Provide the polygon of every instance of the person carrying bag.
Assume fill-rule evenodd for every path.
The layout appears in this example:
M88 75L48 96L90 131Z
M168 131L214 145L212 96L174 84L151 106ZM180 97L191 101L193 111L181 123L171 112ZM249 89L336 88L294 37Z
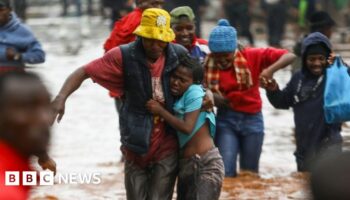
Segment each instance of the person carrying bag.
M342 60L338 55L334 62L326 71L326 81L324 97L324 108L325 118L327 123L338 123L348 121L350 121L350 69Z

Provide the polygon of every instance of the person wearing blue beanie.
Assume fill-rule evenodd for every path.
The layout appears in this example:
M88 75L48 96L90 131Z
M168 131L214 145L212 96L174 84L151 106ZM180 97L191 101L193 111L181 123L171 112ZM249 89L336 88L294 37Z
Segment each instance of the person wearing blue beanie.
M212 53L213 52L233 52L236 50L237 46L237 32L235 28L231 26L227 19L221 19L218 21L218 25L214 28L209 37L209 47Z
M263 117L261 111L262 107L262 103L259 91L260 80L271 80L274 72L291 64L295 58L294 54L290 53L286 50L273 48L245 48L237 47L237 34L235 28L231 26L227 20L221 19L211 33L209 37L209 47L212 53L207 56L205 63L205 85L214 93L215 105L218 109L217 114L217 129L215 138L215 142L223 158L226 177L234 177L237 175L236 168L236 164L238 153L240 157L240 169L254 172L258 172L259 168L259 162L264 136L264 128Z

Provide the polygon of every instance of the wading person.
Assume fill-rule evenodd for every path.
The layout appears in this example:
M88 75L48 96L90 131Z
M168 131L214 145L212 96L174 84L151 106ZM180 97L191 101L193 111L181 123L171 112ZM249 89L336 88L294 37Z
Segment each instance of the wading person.
M341 123L330 124L326 123L323 110L324 102L325 80L325 70L329 63L328 59L331 53L331 44L328 38L319 32L316 32L309 35L302 43L302 66L300 70L294 74L285 88L280 91L278 84L273 80L263 86L267 89L267 96L271 104L278 109L286 109L293 108L295 128L296 150L294 154L296 158L297 167L298 171L309 171L311 166L314 162L318 155L324 151L329 150L337 152L341 151L342 138L340 134L341 128Z
M170 12L171 18L171 22L172 28L176 36L175 43L180 44L186 48L189 52L191 56L199 59L200 63L203 63L205 58L210 51L208 47L208 42L205 40L197 37L196 34L195 16L191 8L187 6L182 7L178 7L174 9Z
M21 23L17 17L12 11L9 0L0 0L0 41L1 39L0 48L0 74L9 71L23 71L26 63L30 64L34 64L43 63L45 60L45 54L40 44L36 39L33 34L28 27Z
M217 117L217 131L215 141L223 158L225 166L225 175L229 177L237 176L236 167L237 158L238 154L240 158L240 169L254 172L258 172L259 168L259 162L264 136L264 126L262 112L262 103L259 91L259 76L270 78L273 76L274 72L291 64L295 58L294 54L289 53L285 50L272 48L237 48L237 36L235 28L231 27L228 21L222 19L210 34L209 41L209 47L212 53L207 58L205 63L206 75L205 79L206 85L214 94L215 104L218 108Z
M224 174L224 168L222 158L217 148L215 147L213 139L215 134L215 116L213 112L201 111L203 100L205 93L201 84L204 76L204 70L200 63L194 58L185 56L180 59L179 65L172 74L170 80L170 84L171 92L177 99L174 105L175 116L164 108L163 105L155 100L148 101L146 106L152 113L160 116L171 126L176 129L180 147L179 175L177 184L177 200L190 200L194 199L207 200L216 200L219 198Z
M140 24L143 11L149 8L161 8L165 0L137 0L136 3L137 7L130 13L121 19L116 22L112 31L109 37L104 44L104 48L105 52L107 52L115 47L135 41L137 37L134 33L135 30ZM118 114L122 104L121 96L110 91L109 95L115 99L115 104Z
M52 112L50 101L50 95L38 76L30 73L20 72L10 72L0 76L0 199L17 200L25 200L29 198L30 186L23 186L22 181L22 177L19 186L5 186L5 172L14 171L19 172L20 177L24 171L35 171L30 166L30 156L39 156L39 162L43 168L55 169L55 164L47 155L50 136L50 123Z
M180 56L188 52L180 45L168 43L175 39L175 35L170 26L170 14L161 9L152 8L144 11L142 17L140 26L134 32L138 37L137 41L111 49L102 57L78 69L69 76L53 103L59 122L64 114L65 103L67 99L74 91L78 89L83 81L89 78L116 94L123 96L123 105L120 111L120 129L123 155L125 156L125 183L127 199L134 200L158 199L163 200L171 199L177 174L178 150L178 145L175 131L166 125L163 119L150 113L145 106L149 99L153 99L164 104L166 109L171 112L175 98L171 95L170 84L170 74L178 65Z

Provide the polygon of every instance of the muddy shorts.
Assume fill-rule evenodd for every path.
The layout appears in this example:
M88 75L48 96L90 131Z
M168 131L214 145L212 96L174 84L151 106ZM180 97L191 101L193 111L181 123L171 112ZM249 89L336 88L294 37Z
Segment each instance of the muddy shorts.
M186 159L181 159L179 162L179 168L180 170L178 178L177 195L177 200L215 200L219 199L223 180L224 176L224 166L223 161L218 149L214 148L203 155L196 155L190 158Z

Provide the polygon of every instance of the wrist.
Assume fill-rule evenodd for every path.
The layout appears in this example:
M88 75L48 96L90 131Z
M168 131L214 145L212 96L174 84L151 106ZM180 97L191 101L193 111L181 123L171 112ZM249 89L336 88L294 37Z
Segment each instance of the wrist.
M163 107L160 107L159 110L158 115L163 116L164 116L165 110Z
M275 92L275 91L279 90L279 88L278 84L275 84L269 88L268 89L269 92Z
M56 101L61 101L65 102L67 98L67 95L61 94L62 93L58 94L55 98Z

